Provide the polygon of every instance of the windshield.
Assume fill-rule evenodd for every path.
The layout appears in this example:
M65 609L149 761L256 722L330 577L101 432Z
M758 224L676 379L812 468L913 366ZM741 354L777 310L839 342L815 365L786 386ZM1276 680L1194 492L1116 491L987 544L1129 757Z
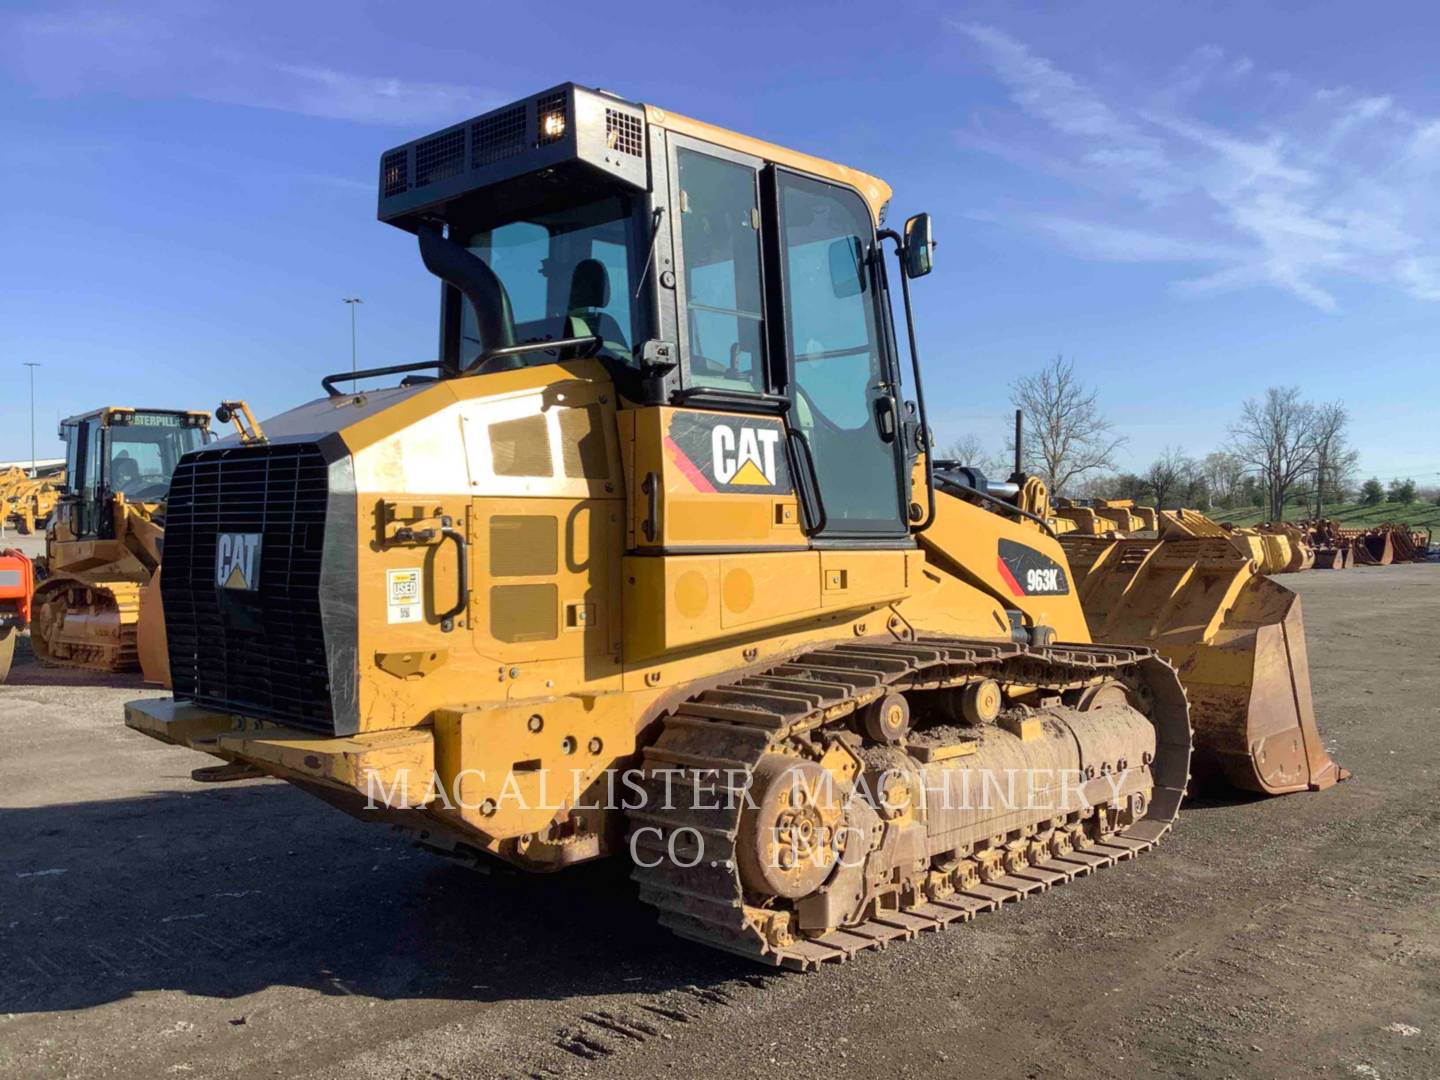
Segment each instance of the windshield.
M645 244L636 242L634 221L629 201L616 197L546 213L536 213L508 223L474 232L465 242L469 251L487 264L503 284L513 311L516 343L598 335L604 344L599 353L629 364L640 333L639 306L635 296L640 260L645 257ZM471 304L462 303L460 366L471 364L482 349ZM554 353L536 352L523 358L528 365L553 363Z
M185 417L174 414L136 412L127 424L111 423L109 430L109 487L114 493L123 494L129 502L159 502L165 498L171 477L181 456L202 446L203 428L185 425Z

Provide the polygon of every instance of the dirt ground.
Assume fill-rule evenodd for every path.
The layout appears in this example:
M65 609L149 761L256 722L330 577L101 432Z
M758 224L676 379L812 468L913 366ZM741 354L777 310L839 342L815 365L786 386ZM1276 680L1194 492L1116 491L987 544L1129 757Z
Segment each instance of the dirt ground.
M1356 778L1325 793L1261 800L1208 800L1188 806L1173 837L1152 854L957 927L810 976L779 974L667 937L632 900L623 872L603 867L543 881L477 875L411 849L395 834L353 821L277 781L200 786L188 774L210 760L148 740L122 727L121 702L145 692L135 682L55 675L23 657L0 697L0 1076L529 1077L845 1075L1434 1077L1440 1041L1440 563L1293 575L1283 580L1304 595L1317 713L1334 755Z

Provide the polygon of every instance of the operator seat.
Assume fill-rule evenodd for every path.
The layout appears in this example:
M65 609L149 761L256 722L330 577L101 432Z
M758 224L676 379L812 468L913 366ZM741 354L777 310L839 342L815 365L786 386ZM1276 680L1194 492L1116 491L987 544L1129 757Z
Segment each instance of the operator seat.
M599 336L606 351L628 361L631 356L630 346L622 329L613 316L603 310L610 302L611 293L609 273L605 265L599 259L587 258L577 263L573 272L565 331L568 337Z
M112 489L121 493L127 493L141 478L141 472L137 462L128 456L128 452L124 451L111 462L110 485Z

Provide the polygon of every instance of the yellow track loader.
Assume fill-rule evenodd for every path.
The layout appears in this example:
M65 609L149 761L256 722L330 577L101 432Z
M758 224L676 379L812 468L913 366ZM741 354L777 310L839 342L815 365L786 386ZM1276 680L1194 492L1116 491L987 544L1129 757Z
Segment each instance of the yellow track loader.
M379 218L416 236L422 263L442 281L439 359L326 377L324 396L266 422L264 437L194 450L176 468L167 507L163 594L174 697L126 705L131 728L221 759L202 779L276 775L363 819L406 827L424 847L467 861L492 857L541 872L612 854L631 861L641 896L676 933L768 963L804 969L971 917L1147 851L1171 828L1189 775L1190 725L1175 670L1147 646L1093 643L1059 544L1010 500L932 469L908 291L933 257L928 216L885 228L889 187L877 177L605 93L567 83L385 152L379 163ZM891 302L892 276L902 295L909 364L902 363Z
M151 584L160 561L164 502L171 475L183 455L205 444L210 418L206 412L107 407L65 419L59 433L66 446L68 482L47 531L45 576L35 590L31 625L32 647L42 662L109 672L143 671L148 682L166 683L162 620Z

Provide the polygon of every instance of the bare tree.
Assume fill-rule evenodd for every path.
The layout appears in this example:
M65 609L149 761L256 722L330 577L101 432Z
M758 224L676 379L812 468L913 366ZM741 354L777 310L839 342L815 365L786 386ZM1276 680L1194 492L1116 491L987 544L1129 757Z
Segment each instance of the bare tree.
M1314 441L1315 445L1314 492L1316 518L1322 517L1325 497L1328 493L1335 502L1343 499L1342 489L1348 481L1353 482L1353 474L1358 461L1358 453L1347 445L1346 433L1348 414L1343 404L1339 401L1319 406L1315 411Z
M1216 502L1228 508L1233 506L1242 496L1242 486L1247 466L1234 454L1224 450L1212 452L1206 456L1200 466L1208 491Z
M978 468L990 478L1001 478L1008 475L1012 467L1002 456L986 451L980 438L972 433L967 433L947 446L938 457L956 460L963 465Z
M1194 470L1192 461L1177 447L1166 446L1159 457L1150 466L1144 477L1154 497L1156 507L1163 509L1168 498L1187 487Z
M1182 505L1200 508L1207 512L1212 511L1213 503L1208 480L1202 470L1194 460L1188 462L1189 467L1183 480L1183 496Z
M1286 497L1297 482L1313 469L1316 456L1316 408L1301 399L1299 387L1278 388L1270 387L1262 401L1251 399L1245 402L1240 419L1230 429L1236 455L1257 474L1264 488L1269 514L1272 520L1282 520Z
M1027 468L1041 476L1053 494L1065 493L1072 483L1090 473L1115 468L1114 454L1126 440L1114 434L1110 423L1099 410L1096 392L1082 383L1075 375L1073 363L1057 356L1038 372L1018 379L1012 387L1011 401L1025 413L1025 456Z

